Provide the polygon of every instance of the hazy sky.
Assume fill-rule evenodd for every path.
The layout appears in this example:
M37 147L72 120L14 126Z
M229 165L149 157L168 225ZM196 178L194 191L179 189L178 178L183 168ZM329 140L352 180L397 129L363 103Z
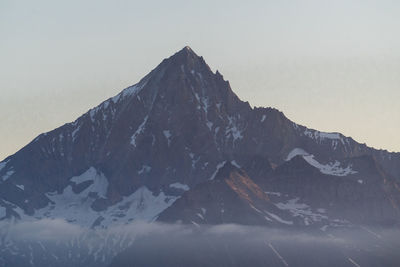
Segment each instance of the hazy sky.
M295 122L324 131L338 131L368 145L400 152L400 14L400 1L337 0L333 1L316 0L236 1L147 1L70 1L36 1L0 0L0 160L21 148L42 132L48 131L73 120L102 101L139 80L165 58L187 45L204 58L214 71L218 69L231 84L238 96L256 106L271 106L279 109Z

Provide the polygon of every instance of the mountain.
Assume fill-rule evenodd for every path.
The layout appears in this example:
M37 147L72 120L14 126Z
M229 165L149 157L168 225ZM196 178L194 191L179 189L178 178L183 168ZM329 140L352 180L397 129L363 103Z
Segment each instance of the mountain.
M186 47L169 58L165 59L153 70L136 84L125 89L119 94L103 102L74 121L49 132L40 135L23 148L0 163L0 219L14 218L21 221L45 218L61 218L76 224L89 227L105 227L137 220L153 221L158 219L191 221L205 215L197 216L203 204L213 216L206 216L208 222L260 223L259 217L265 217L262 222L275 223L280 220L267 215L262 210L285 217L293 214L289 206L295 206L294 198L314 206L321 211L330 212L343 219L356 219L342 207L357 208L362 206L366 216L355 216L358 222L378 222L380 214L385 222L397 223L399 218L392 210L399 210L400 154L370 148L338 133L326 133L306 128L291 121L281 112L273 108L253 108L246 102L241 101L218 71L214 73L202 58L194 53L191 48ZM221 220L215 206L229 200L233 203L226 212L231 212L230 220ZM227 162L238 167L231 174L218 172ZM288 194L287 203L275 202L272 196ZM373 203L374 216L368 217L369 203ZM287 218L282 221L298 222L298 218ZM239 217L242 212L250 216L246 219ZM218 200L219 194L227 200ZM325 218L321 212L317 217ZM209 193L210 199L203 198Z
M398 239L395 231L380 230L398 226L400 221L400 154L371 148L339 133L325 133L296 124L277 109L253 107L238 98L221 74L211 70L202 57L195 54L191 48L186 47L162 62L139 82L90 110L74 121L37 137L19 151L0 162L0 266L75 266L243 266L289 265L294 266L352 266L359 263L363 266L398 266ZM65 232L66 238L59 240L56 234ZM142 225L142 221L155 222Z

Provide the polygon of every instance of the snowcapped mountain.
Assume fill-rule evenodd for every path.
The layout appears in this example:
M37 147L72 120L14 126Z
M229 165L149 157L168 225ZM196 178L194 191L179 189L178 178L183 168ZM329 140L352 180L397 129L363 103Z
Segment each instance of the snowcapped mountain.
M23 148L0 163L0 219L33 220L44 218L60 218L86 227L106 227L138 220L155 221L160 215L168 221L177 220L198 223L240 222L253 223L269 223L289 222L303 224L310 223L293 215L310 213L319 223L331 211L338 220L355 219L366 222L377 222L379 218L396 223L400 189L400 154L370 148L338 133L325 133L306 128L291 121L281 112L272 108L253 108L246 102L240 100L219 72L213 73L206 62L189 48L186 47L169 58L165 59L152 71L137 83L85 113L75 121L40 135ZM232 212L231 220L223 221L214 216L207 217L205 210L211 213L218 195L234 203L226 212ZM219 171L227 162L233 164L237 170L222 179L217 179ZM373 212L367 216L351 216L351 210L360 206ZM246 222L237 219L242 212L250 214ZM202 199L207 192L211 192L211 200ZM187 214L181 214L188 206L194 208ZM341 213L342 207L349 207L349 211ZM369 207L371 198L376 205ZM294 210L296 206L309 208Z

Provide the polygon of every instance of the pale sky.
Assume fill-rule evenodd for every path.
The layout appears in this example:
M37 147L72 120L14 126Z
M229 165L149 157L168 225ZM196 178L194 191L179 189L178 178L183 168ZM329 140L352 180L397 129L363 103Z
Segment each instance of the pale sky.
M228 1L135 1L102 0L70 1L38 0L32 1L0 0L0 160L20 149L38 135L72 121L92 107L136 82L165 58L187 45L204 58L214 71L218 69L231 84L233 90L239 97L254 106L271 106L283 111L291 120L318 130L340 132L370 146L395 151L400 151L400 2L396 0L344 0L326 1L322 0Z

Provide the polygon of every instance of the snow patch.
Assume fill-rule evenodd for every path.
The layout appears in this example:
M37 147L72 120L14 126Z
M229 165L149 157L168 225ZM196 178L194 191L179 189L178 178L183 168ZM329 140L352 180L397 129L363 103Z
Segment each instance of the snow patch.
M330 140L332 148L335 150L337 149L339 142L343 144L346 150L346 148L345 143L349 144L349 138L344 137L344 136L339 133L332 133L322 132L314 130L307 129L302 133L306 136L316 141L316 142L321 144L322 142L326 140Z
M0 162L0 171L7 165L8 161L2 161L4 162Z
M341 135L338 133L332 133L322 132L314 130L307 129L304 131L304 135L308 136L308 137L316 140L331 139L335 140L339 140L341 139Z
M96 114L99 108L100 107L96 107L96 108L91 109L89 112L90 117L92 122L94 122L94 117Z
M147 165L143 165L142 167L138 172L139 176L140 175L144 173L148 173L150 172L152 168L151 167Z
M302 156L309 164L319 169L321 173L337 176L346 176L348 175L357 173L357 171L352 170L351 165L349 165L345 168L341 167L341 163L339 161L331 162L326 164L322 164L317 161L314 157L314 155L310 154L304 150L300 148L294 148L288 155L286 159L286 161L288 161L294 157L298 155Z
M288 155L285 160L288 161L289 161L293 158L298 155L305 156L309 156L310 154L304 150L300 148L296 148L292 150Z
M235 141L238 139L242 139L243 137L242 133L241 132L236 126L232 126L232 127L226 130L226 135L227 135L231 134L233 138L234 142Z
M321 173L328 174L326 175L342 176L346 176L357 173L357 171L352 170L351 165L350 165L345 168L341 167L341 165L339 161L335 161L334 163L322 164L315 160L313 155L308 155L310 156L303 156L304 159L311 165L319 169Z
M183 190L184 191L188 191L190 189L188 185L179 183L172 183L174 184L170 184L169 187Z
M170 130L164 130L163 133L168 142L168 146L170 146L171 141L171 137L172 135Z
M193 153L189 153L189 155L192 161L192 169L195 169L195 167L197 163L200 159L200 158L199 156L196 160L195 158L195 154Z
M63 141L64 137L65 136L61 133L59 136L59 142L61 143Z
M72 137L72 141L74 142L76 138L76 136L78 132L80 129L81 125L80 125L76 127L73 131L71 135Z
M225 134L226 136L231 135L233 138L234 143L237 139L242 139L243 137L242 133L234 122L234 119L230 117L228 117L229 122L229 126L226 129Z
M218 172L220 168L222 168L224 165L226 161L224 161L220 163L216 166L216 169L214 173L212 175L209 180L213 180Z
M264 114L261 119L261 122L264 122L266 118L266 115Z
M197 223L193 221L191 221L192 224L199 228L200 228L200 225Z
M125 223L135 220L154 221L157 217L157 215L170 206L179 197L167 196L163 193L165 192L160 192L157 196L152 193L147 187L143 186L129 196L124 198L121 202L107 209L104 213L103 217L105 217L104 225L109 225L117 221Z
M172 204L178 197L166 195L162 192L155 196L148 188L143 186L130 195L125 197L118 203L109 207L103 211L94 211L91 206L97 197L92 194L96 192L98 196L105 197L108 184L106 177L101 173L95 170L92 166L89 170L79 176L74 177L69 180L75 183L79 183L90 180L94 183L80 193L74 193L71 186L67 186L60 195L55 192L45 194L53 202L46 207L35 211L34 219L49 218L62 218L68 221L87 227L91 227L98 218L103 218L99 225L106 227L117 224L126 224L134 220L140 220L151 221L155 220L157 215Z
M277 215L269 212L265 211L268 215L268 216L281 223L289 225L293 225L293 222L292 221L288 221L284 220Z
M268 195L276 196L280 197L282 194L279 192L270 192L266 191L264 192Z
M15 172L14 170L9 170L4 176L3 174L2 180L5 181L9 179Z
M231 160L231 164L236 167L238 168L242 168L241 167L234 159L232 162Z
M254 206L255 205L249 204L250 207L257 212L261 214L263 214L262 211L261 211Z
M206 124L210 131L212 130L213 123L209 121L206 123Z
M94 181L92 185L91 185L85 190L90 190L87 192L92 192L97 193L98 196L103 198L107 198L107 191L109 184L107 179L103 174L99 175L92 181Z
M117 103L118 102L120 98L124 98L124 97L133 95L137 95L147 83L148 80L140 82L139 83L132 86L128 87L122 91L122 92L115 96L110 99L115 103Z
M79 184L86 181L91 180L93 180L97 173L96 169L94 167L90 167L89 169L80 175L79 176L75 176L71 178L70 177L70 181L75 182L73 183Z
M136 145L136 140L139 135L144 131L146 122L147 122L148 118L148 116L146 116L143 121L139 126L135 132L131 137L131 142L130 142L135 148L137 144Z
M90 167L87 171L82 174L78 176L73 177L69 180L76 184L80 184L87 181L93 181L93 183L87 188L82 192L79 194L88 194L91 192L95 192L100 197L106 198L107 188L108 190L108 184L109 184L107 179L102 173L97 171L94 167Z
M303 218L305 224L308 225L310 224L310 221L316 222L320 222L324 219L328 219L328 217L324 215L320 214L321 213L325 213L325 209L318 209L316 210L320 213L314 213L308 205L303 203L298 203L299 199L300 198L289 199L286 203L277 203L276 206L280 209L289 211L292 215L296 217L298 216L302 218Z
M15 184L15 186L22 190L24 190L24 185L19 185Z
M91 167L87 171L80 175L71 178L70 181L78 184L90 180L94 182L80 193L75 193L70 185L65 188L61 194L57 194L57 192L46 193L46 196L53 202L46 207L35 212L35 218L64 218L68 221L73 222L77 222L82 225L89 226L92 224L97 217L91 207L92 203L98 198L93 195L94 192L99 197L106 197L108 182L106 178L102 173L98 172L95 168Z

